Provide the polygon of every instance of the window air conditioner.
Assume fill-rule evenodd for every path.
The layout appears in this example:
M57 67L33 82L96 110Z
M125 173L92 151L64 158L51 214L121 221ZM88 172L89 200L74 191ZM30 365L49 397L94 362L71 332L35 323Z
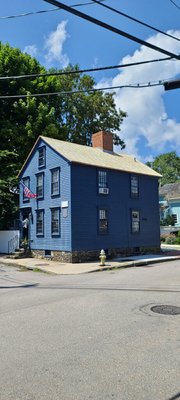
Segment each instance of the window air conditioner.
M99 194L109 194L109 188L99 188Z

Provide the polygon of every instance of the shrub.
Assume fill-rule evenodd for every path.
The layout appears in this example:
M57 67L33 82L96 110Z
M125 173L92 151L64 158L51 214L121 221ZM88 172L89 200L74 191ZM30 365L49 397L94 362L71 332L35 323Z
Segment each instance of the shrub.
M165 226L174 226L174 220L172 216L173 215L168 215L167 217L160 221L160 225Z
M163 244L168 236L167 234L161 234L160 239L162 243L163 241Z
M177 242L176 236L173 234L171 234L167 236L165 240L165 243L168 244L176 244Z

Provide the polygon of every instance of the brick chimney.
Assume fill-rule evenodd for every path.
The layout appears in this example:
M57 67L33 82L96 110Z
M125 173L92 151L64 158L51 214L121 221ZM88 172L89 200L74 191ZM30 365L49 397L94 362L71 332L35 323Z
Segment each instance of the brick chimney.
M92 137L92 144L93 148L99 148L103 150L103 151L112 152L113 152L113 138L112 133L103 131L99 131L99 132L93 134Z

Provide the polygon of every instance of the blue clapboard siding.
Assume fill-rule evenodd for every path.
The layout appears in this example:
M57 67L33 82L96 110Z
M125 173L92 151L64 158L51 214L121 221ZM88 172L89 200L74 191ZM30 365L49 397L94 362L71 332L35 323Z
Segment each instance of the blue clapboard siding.
M72 167L72 246L73 250L95 250L103 248L108 249L108 248L152 246L159 246L160 242L159 223L158 194L158 182L157 178L139 175L139 198L133 200L130 196L130 174L113 170L107 170L109 194L105 195L98 194L97 168L74 164ZM108 212L109 228L108 234L98 234L98 207L106 208ZM136 210L140 212L140 233L131 233L131 209Z
M109 195L103 195L98 193L98 168L81 164L71 163L61 156L41 139L36 146L33 151L21 174L20 179L30 176L30 188L35 194L36 190L36 174L40 172L44 172L44 199L40 200L32 199L27 203L22 202L22 192L20 198L20 205L21 213L25 209L30 207L33 215L33 223L30 224L31 238L31 248L35 250L56 250L62 251L95 250L115 248L149 247L154 246L160 247L158 193L158 179L154 177L139 175L139 198L131 198L130 193L130 180L131 174L114 170L107 170L107 179L109 191ZM51 237L51 207L60 207L61 211L61 233L60 237ZM60 167L60 196L55 198L51 198L51 169ZM99 234L98 229L98 208L103 208L107 209L108 215L108 224L109 228L107 234ZM44 237L36 237L36 209L44 209ZM139 211L140 215L140 232L136 233L131 233L131 210ZM43 145L46 147L46 164L45 168L38 168L38 148ZM62 200L68 202L67 217L63 216L63 210L61 207Z
M54 250L71 251L71 192L70 188L71 182L71 168L69 163L41 140L38 145L34 150L25 168L22 172L20 179L27 176L30 176L30 188L35 194L36 190L36 174L40 172L44 172L44 199L40 200L32 199L27 203L23 203L22 198L22 190L21 188L20 205L20 209L22 210L26 207L32 207L33 223L31 226L31 249ZM61 201L68 201L69 206L68 209L68 215L65 219L62 215L62 211L60 214L61 228L61 236L55 238L51 237L51 207L61 207ZM51 172L50 170L57 167L60 167L60 197L51 198ZM36 209L44 209L44 237L36 237ZM38 148L45 144L46 150L46 164L45 168L38 168Z

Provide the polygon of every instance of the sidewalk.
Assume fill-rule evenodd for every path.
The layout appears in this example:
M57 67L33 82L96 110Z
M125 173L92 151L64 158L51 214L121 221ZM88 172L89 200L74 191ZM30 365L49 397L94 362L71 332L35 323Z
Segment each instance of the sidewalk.
M38 270L48 273L58 274L63 275L68 275L88 273L93 272L112 269L117 268L125 268L137 266L138 267L145 265L148 265L160 262L171 261L180 259L180 248L179 251L172 246L168 250L166 245L165 247L164 245L162 254L154 255L151 254L147 255L127 257L121 258L117 258L113 260L107 260L104 267L100 266L100 262L98 260L94 262L84 263L77 263L73 264L69 263L62 263L45 259L30 258L12 259L6 258L6 256L0 256L0 264L4 264L14 266L27 268L28 269L37 271Z

